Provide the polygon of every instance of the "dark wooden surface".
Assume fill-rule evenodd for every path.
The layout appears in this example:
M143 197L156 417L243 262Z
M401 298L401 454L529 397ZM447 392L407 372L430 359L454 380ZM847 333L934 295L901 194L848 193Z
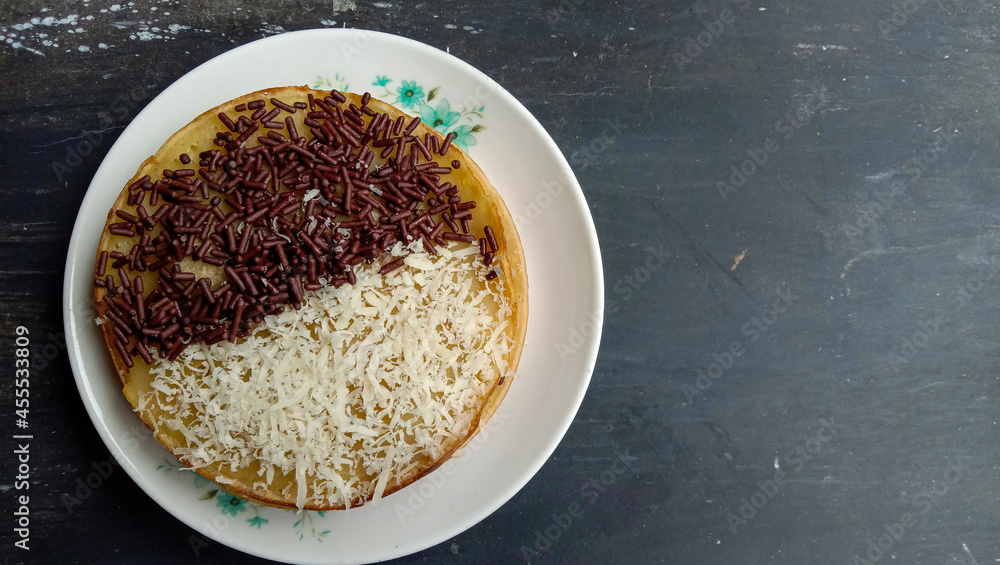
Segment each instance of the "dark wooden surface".
M70 229L91 177L121 130L146 102L194 66L237 45L274 33L330 25L367 28L401 34L450 51L495 78L534 113L573 163L594 215L604 260L609 311L594 381L574 424L551 460L517 496L485 521L453 539L400 563L894 563L983 565L1000 560L1000 397L998 331L1000 248L998 49L999 10L989 0L608 3L589 0L425 3L281 2L125 2L115 11L111 2L28 1L0 6L0 242L0 418L4 555L10 563L177 563L193 561L188 529L157 506L119 471L70 515L59 499L109 455L83 410L60 340L62 274ZM32 376L32 549L26 554L13 544L13 330L29 326L36 349L59 354ZM97 147L68 172L52 169L89 131ZM216 544L203 551L198 563L261 562ZM616 455L635 457L623 474L612 471ZM562 529L554 517L578 507L573 523ZM754 172L738 188L732 167ZM649 248L662 249L663 262L650 261ZM625 126L608 133L607 119ZM764 164L744 166L754 153Z

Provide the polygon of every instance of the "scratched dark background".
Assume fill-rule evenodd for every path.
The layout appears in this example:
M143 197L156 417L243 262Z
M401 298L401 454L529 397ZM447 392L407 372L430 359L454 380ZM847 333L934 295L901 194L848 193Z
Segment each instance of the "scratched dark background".
M609 303L601 351L588 397L555 455L516 497L470 531L400 563L882 563L983 565L1000 561L1000 381L997 376L1000 245L998 45L1000 10L991 0L610 2L588 0L483 2L219 2L30 0L0 4L0 360L0 419L4 556L11 563L178 563L194 561L186 527L157 506L119 470L70 514L60 500L109 455L83 410L61 342L61 281L71 227L90 179L124 126L149 100L194 66L235 46L284 31L342 25L396 33L446 49L490 75L530 109L570 159L588 200L601 242ZM13 549L13 330L28 326L38 358L31 381L31 551ZM202 551L199 563L261 562L215 543ZM89 134L96 147L67 170L54 168ZM578 515L567 528L552 517L572 510Z

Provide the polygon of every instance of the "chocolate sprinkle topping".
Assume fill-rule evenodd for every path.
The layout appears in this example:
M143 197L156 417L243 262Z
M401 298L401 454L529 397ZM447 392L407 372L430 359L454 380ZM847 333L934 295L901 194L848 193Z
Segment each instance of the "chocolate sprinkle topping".
M440 165L433 157L446 154L455 135L450 133L442 142L434 135L413 136L421 118L395 120L368 107L371 97L366 92L359 107L335 90L328 96L288 104L274 97L235 106L238 119L221 112L214 148L198 153L198 168L163 170L161 179L141 178L128 186L128 203L137 215L119 209L108 230L113 235L132 239L130 252L101 252L95 272L95 286L105 288L106 321L115 337L114 345L127 367L133 367L135 355L151 364L156 350L160 358L175 359L189 344L234 341L251 335L254 325L290 306L300 309L305 291L356 283L355 265L374 262L398 242L409 243L418 239L429 254L451 241L477 244L477 237L468 233L475 201L461 202L457 187L440 179L461 165L459 161ZM499 251L492 227L486 227L478 249L483 265L489 267ZM180 266L195 261L217 268L219 285ZM304 122L311 135L301 136L291 115L311 108ZM383 276L405 265L403 256L385 263L379 271ZM140 273L157 272L158 280L147 294ZM372 165L376 155L372 148L380 150L385 164ZM178 156L182 164L192 163L187 153ZM141 203L149 191L149 211ZM490 270L485 279L497 278L496 270Z

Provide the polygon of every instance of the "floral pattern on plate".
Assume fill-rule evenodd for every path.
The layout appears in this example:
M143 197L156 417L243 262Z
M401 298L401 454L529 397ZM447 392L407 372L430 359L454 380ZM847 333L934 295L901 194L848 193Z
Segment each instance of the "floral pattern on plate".
M215 483L186 467L178 461L164 458L163 463L157 466L157 470L168 472L189 473L194 476L193 483L199 494L198 501L214 501L215 505L224 516L239 518L246 516L247 527L260 529L271 521L264 517L264 513L271 515L281 512L296 514L295 510L286 510L263 506L230 494ZM292 527L292 533L300 542L307 536L320 542L330 534L331 529L319 530L318 519L324 518L326 513L322 511L303 511Z
M427 88L416 80L400 80L397 86L392 79L385 75L377 75L371 85L378 88L369 90L374 97L397 106L403 110L419 116L422 121L445 135L454 133L453 143L466 152L477 143L475 134L485 130L483 115L484 105L466 102L461 108L452 105L451 101L441 95L441 86ZM332 77L318 76L311 87L318 89L335 89L349 92L349 84L338 72Z

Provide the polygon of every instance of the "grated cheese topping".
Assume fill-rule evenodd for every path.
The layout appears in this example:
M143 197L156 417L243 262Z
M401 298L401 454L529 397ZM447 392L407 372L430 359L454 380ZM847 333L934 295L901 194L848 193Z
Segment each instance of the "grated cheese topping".
M378 273L379 263L356 267L357 284L329 287L308 294L299 312L292 309L265 319L251 337L241 342L187 347L174 363L163 360L152 367L153 391L141 396L138 411L158 405L163 415L153 420L156 428L183 433L186 445L175 451L197 468L218 463L233 472L256 461L260 468L256 484L272 484L277 472L293 480L281 490L286 497L294 491L298 509L311 502L349 507L369 499L379 500L390 486L402 483L440 459L473 429L487 394L508 371L507 355L513 345L506 332L510 310L498 279L485 286L475 247L437 249L438 255L428 255L418 242L406 249L400 242L390 251L393 257L405 256L405 266L384 276Z

